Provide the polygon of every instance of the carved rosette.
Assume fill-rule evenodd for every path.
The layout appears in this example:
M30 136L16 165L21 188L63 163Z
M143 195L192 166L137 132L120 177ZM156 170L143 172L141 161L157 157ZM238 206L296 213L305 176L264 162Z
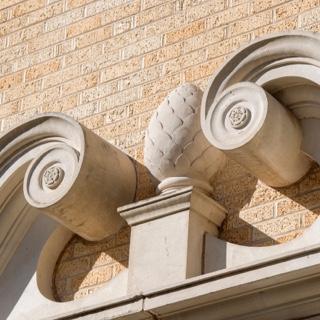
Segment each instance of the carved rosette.
M320 38L319 34L304 32L292 32L268 36L251 43L240 50L223 65L213 76L204 94L201 110L201 123L204 133L211 144L221 150L266 183L272 186L283 186L292 184L302 178L309 170L312 160L320 161L320 140L313 138L319 134L320 124L320 77Z
M153 175L161 181L159 187L160 191L165 191L187 186L192 185L197 186L207 191L211 191L211 184L214 174L223 166L225 158L222 152L210 145L202 132L200 124L200 107L202 95L202 91L195 86L190 84L184 84L173 91L165 98L156 111L150 121L146 134L144 156L144 162Z
M132 160L124 153L67 116L60 114L45 114L14 129L0 139L0 165L1 173L0 180L3 193L9 191L23 178L24 196L29 205L45 213L85 239L90 240L100 240L116 232L126 223L117 213L117 207L132 202L134 198L136 187L136 174Z

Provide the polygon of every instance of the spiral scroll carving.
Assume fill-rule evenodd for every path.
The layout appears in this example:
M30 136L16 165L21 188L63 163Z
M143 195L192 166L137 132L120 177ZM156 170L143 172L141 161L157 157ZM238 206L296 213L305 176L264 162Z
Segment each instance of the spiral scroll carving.
M136 175L132 161L128 156L70 118L61 114L45 114L16 128L1 138L0 145L4 147L0 151L0 183L1 191L8 190L15 180L23 179L23 188L24 196L29 205L45 213L79 235L89 240L100 240L118 231L126 222L117 214L117 207L131 202L134 197L136 186Z
M259 39L236 52L212 77L202 99L201 112L201 125L205 135L212 145L218 148L245 167L264 182L272 186L283 186L292 184L302 178L311 167L311 158L320 162L319 150L320 142L314 137L320 129L320 80L319 76L320 48L320 35L308 32L291 32L273 35ZM266 114L260 119L263 109ZM272 142L272 148L268 146Z

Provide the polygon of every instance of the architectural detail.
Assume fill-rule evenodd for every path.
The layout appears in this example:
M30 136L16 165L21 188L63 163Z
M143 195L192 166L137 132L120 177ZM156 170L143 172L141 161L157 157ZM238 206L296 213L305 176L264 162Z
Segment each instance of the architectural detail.
M62 168L58 166L54 165L55 166L51 166L46 169L45 170L43 174L43 184L50 189L55 189L60 185L62 181L64 176L64 172Z
M241 129L246 126L247 126L249 122L251 119L251 110L242 104L236 104L236 105L232 107L230 111L228 112L228 116L231 126L236 129Z
M314 33L302 32L287 33L269 36L251 43L240 50L217 71L212 78L204 94L202 102L201 120L204 133L210 142L249 170L256 176L271 186L284 186L294 183L304 176L310 167L311 162L310 158L319 162L320 141L315 138L319 133L320 119L319 96L320 98L319 61L320 36ZM225 124L223 112L228 112L234 105L239 103L249 108L252 120L243 128L235 132ZM224 141L220 141L223 135Z
M229 87L218 96L208 113L206 120L209 124L210 138L213 145L223 151L230 157L238 162L269 185L280 187L294 183L307 173L310 167L310 159L301 152L302 132L300 125L294 115L286 109L268 93L256 84L248 82L240 82Z
M211 192L211 183L216 172L223 167L225 160L224 154L209 144L202 132L200 124L200 107L202 95L202 91L194 85L188 84L184 84L176 89L168 95L160 105L151 119L147 130L145 142L144 159L145 164L153 175L161 181L159 188L162 191L186 187L192 185L199 187L207 191Z
M224 208L199 189L192 187L187 187L171 193L161 195L119 208L119 212L131 227L131 235L129 263L128 293L146 291L181 281L202 274L203 270L203 240L205 232L218 237L218 230L224 220L226 212Z
M126 222L115 212L118 206L131 202L134 198L136 187L136 176L134 166L131 159L124 153L99 137L70 118L61 114L45 114L16 128L1 138L0 162L2 194L1 206L9 199L23 180L23 187L25 199L24 206L37 209L45 213L79 235L89 240L100 240L120 229ZM8 225L7 233L15 226ZM6 221L1 221L1 225L6 225ZM17 192L21 193L23 189L19 188ZM2 211L0 218L5 216Z

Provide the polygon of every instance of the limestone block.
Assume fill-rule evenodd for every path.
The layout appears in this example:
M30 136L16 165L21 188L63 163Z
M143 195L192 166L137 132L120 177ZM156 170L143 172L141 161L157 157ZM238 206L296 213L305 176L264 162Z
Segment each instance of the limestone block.
M144 154L144 162L153 175L161 181L159 187L160 191L193 185L200 187L207 191L211 191L211 183L216 172L223 166L225 158L224 154L209 144L204 135L201 129L200 122L200 106L202 95L202 91L195 86L190 84L184 84L176 89L168 95L160 105L151 119L146 134Z
M45 114L14 129L0 139L0 167L3 173L0 177L1 193L9 197L23 180L23 190L27 205L45 213L85 239L90 240L100 240L120 229L126 222L116 213L117 207L131 202L134 198L136 187L136 175L132 160L124 153L67 116L60 114ZM0 201L7 201L8 197L2 196Z
M131 225L131 233L129 263L128 287L129 293L139 292L172 284L201 274L203 269L203 241L205 233L217 236L219 228L225 217L225 209L197 188L188 187L171 193L161 195L119 208L120 215Z

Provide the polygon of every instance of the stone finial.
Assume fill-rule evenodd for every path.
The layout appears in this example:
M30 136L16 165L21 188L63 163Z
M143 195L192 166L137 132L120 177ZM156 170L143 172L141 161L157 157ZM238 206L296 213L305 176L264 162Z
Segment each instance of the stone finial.
M0 184L2 193L4 201L20 190L17 186L23 182L23 192L28 205L45 213L85 239L90 240L100 240L120 229L126 223L117 213L117 207L131 202L134 198L136 187L136 175L132 160L124 153L67 116L60 114L44 114L12 130L0 139Z
M320 38L319 34L299 31L273 35L256 40L238 51L231 59L227 60L211 79L202 99L201 114L201 124L204 133L211 144L245 167L264 182L272 186L283 186L292 184L302 178L310 168L312 159L320 163L320 140L315 138L320 132L320 89L319 84Z
M207 191L211 191L211 183L214 175L224 164L225 156L219 151L208 143L201 129L200 122L200 106L202 95L202 91L195 86L190 84L184 84L177 88L168 95L160 105L151 119L146 134L144 154L144 162L153 175L161 181L159 188L162 191L174 189L192 185L197 186Z

